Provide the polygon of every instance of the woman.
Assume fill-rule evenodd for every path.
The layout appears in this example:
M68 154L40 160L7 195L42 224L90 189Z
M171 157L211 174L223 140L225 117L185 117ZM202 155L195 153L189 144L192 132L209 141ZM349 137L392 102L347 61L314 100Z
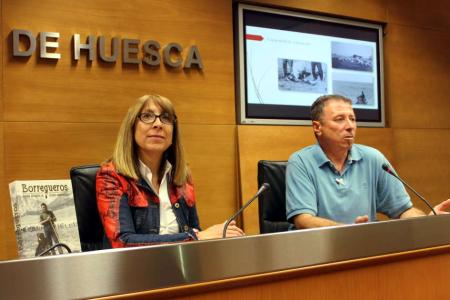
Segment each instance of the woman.
M186 163L176 115L171 100L159 95L147 95L140 98L128 111L120 127L112 158L103 164L97 174L96 186L98 207L108 241L113 248L216 238L222 237L223 224L215 225L201 232L196 209L194 190ZM244 234L233 221L228 228L226 236L240 236Z

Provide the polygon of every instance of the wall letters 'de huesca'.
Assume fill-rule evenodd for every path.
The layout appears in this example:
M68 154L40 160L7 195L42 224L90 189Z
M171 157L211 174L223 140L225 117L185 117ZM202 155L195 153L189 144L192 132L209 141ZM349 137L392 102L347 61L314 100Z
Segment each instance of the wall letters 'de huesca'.
M116 63L121 50L122 63L127 64L143 64L154 67L159 67L162 59L165 65L170 68L194 68L203 69L203 65L199 50L196 45L191 45L188 49L184 59L182 58L183 47L178 43L172 42L162 47L158 41L152 40L148 40L143 43L142 49L140 49L141 40L137 39L133 39L114 37L111 40L109 56L105 48L105 36L100 36L88 35L84 44L80 40L80 34L75 33L72 37L72 59L78 61L83 51L89 61L93 61L96 57L100 60L106 63ZM38 42L39 46L38 56L43 59L57 60L61 59L62 54L58 52L60 34L57 32L41 32L35 37L31 31L19 29L12 29L13 57L31 57L36 50ZM119 47L122 42L122 48ZM162 54L159 52L162 49Z

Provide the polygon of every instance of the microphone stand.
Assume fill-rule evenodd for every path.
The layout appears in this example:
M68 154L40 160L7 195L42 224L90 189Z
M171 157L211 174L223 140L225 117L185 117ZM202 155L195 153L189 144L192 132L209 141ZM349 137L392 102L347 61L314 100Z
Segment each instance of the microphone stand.
M247 207L261 194L267 190L270 189L270 185L267 183L263 183L263 184L256 194L241 208L232 216L227 220L223 228L223 236L221 237L225 238L227 229L231 221L232 221Z
M396 178L412 191L413 191L416 196L417 196L430 208L434 215L438 215L437 214L434 209L426 199L422 196L413 188L408 184L392 171L390 167L386 164L383 164L382 167L384 171Z

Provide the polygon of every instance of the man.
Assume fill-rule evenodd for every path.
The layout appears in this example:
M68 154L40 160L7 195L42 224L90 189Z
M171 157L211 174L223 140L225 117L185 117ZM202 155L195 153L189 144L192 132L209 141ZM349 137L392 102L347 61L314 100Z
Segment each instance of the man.
M287 78L292 74L293 68L293 60L291 59L283 59L283 78Z
M356 122L351 100L340 95L326 95L318 98L313 104L311 108L312 127L318 143L296 152L289 159L286 176L286 203L287 219L294 224L296 228L308 228L367 222L376 220L376 213L380 212L392 218L405 218L426 215L422 211L414 207L402 184L396 179L381 168L384 163L389 164L386 158L376 149L366 146L354 144L356 132ZM436 213L444 213L450 206L450 199L435 207Z
M317 80L319 77L322 82L323 80L323 74L322 63L320 62L311 62L311 65L312 73L315 81L316 80ZM316 68L317 66L317 70L316 72Z
M45 237L47 241L47 245L51 246L54 244L60 243L59 242L54 222L56 221L56 218L54 214L51 210L48 210L47 206L44 202L41 205L40 223L42 226L43 224ZM58 247L58 251L61 255L62 254L62 250ZM55 252L53 249L52 251L51 251L54 256Z
M367 104L367 100L363 91L362 91L360 95L358 97L357 95L357 100L356 104Z

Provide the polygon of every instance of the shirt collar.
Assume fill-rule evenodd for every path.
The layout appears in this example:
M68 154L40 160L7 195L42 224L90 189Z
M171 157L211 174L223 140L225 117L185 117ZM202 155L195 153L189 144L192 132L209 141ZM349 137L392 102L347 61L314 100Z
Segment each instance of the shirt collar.
M313 155L318 167L322 166L326 163L331 163L331 162L322 149L319 144L316 144L315 151ZM361 153L358 148L353 145L348 154L347 158L347 162L351 164L352 163L356 161L358 161L362 159Z
M151 169L146 165L139 159L139 170L142 177L147 183L150 187L152 187L152 183L151 185L153 175ZM170 162L166 160L165 163L163 177L161 180L167 177L170 172L172 168L172 166Z
M317 142L313 156L316 161L318 167L320 167L326 163L330 161L318 143Z
M362 159L361 153L359 149L353 145L349 152L347 159L348 162L351 163L358 161Z

